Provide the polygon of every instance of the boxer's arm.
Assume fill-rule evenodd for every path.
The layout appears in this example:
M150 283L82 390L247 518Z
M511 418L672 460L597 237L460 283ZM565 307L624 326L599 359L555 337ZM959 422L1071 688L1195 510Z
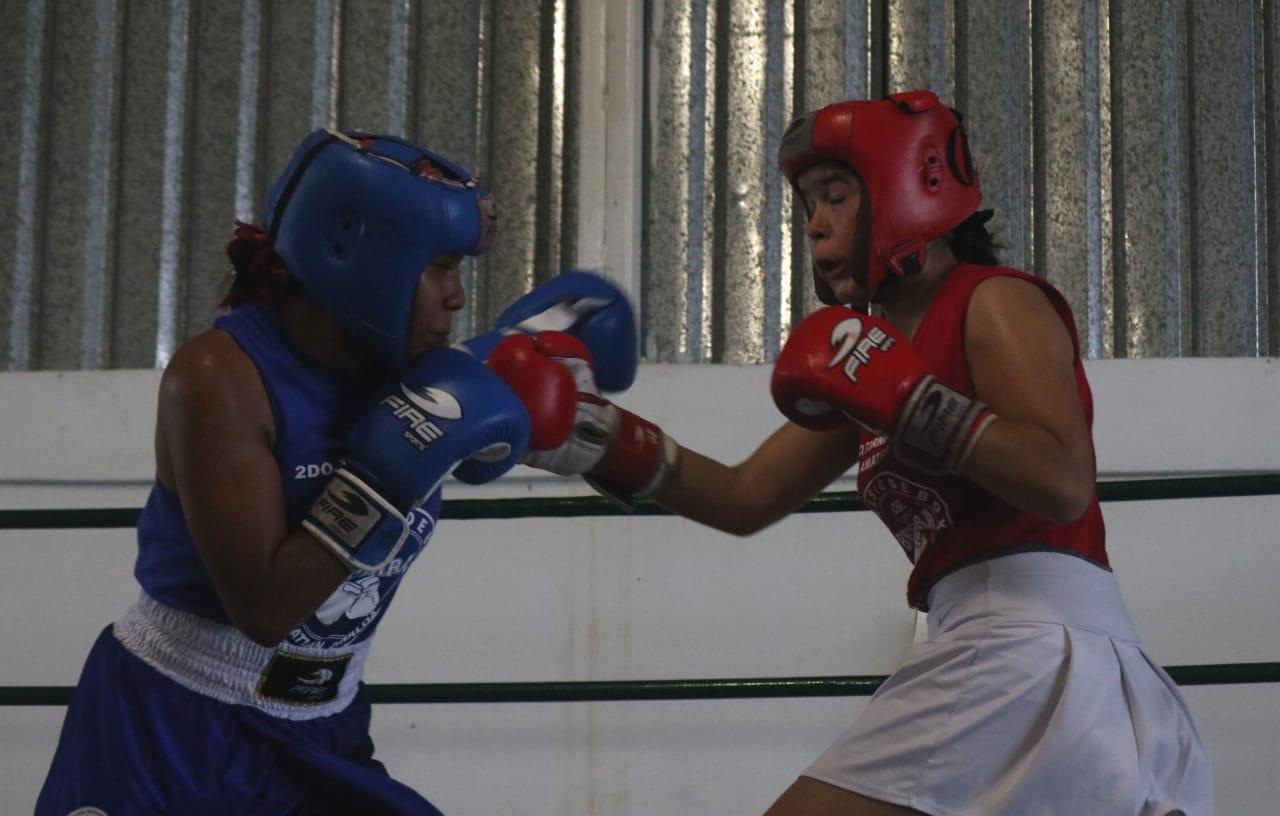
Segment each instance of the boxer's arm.
M676 513L726 532L747 536L786 516L845 472L857 461L860 427L846 419L836 430L812 431L790 422L772 435L746 461L731 467L677 445L661 428L601 398L594 382L590 353L579 340L559 332L543 332L535 338L507 338L493 349L488 364L521 396L533 420L535 437L547 428L573 427L568 440L555 449L530 451L525 463L563 475L582 474L600 491L628 502L635 497L652 498ZM560 388L561 365L574 372L577 390Z
M1046 296L1033 283L1005 276L985 281L975 290L966 319L965 338L966 357L978 397L988 403L997 416L978 441L960 473L1015 507L1055 521L1068 522L1077 518L1088 508L1094 492L1096 477L1091 436L1076 385L1074 369L1075 351L1068 331Z
M307 615L325 601L347 577L350 571L302 529L286 529L283 488L273 451L274 424L267 394L255 367L231 337L215 329L180 348L162 377L158 409L157 462L160 482L179 496L187 524L216 590L234 625L259 644L275 645Z
M794 511L851 468L857 462L860 428L854 423L832 431L811 431L789 422L772 434L747 459L736 465L730 466L687 449L681 451L678 470L654 498L661 504L676 513L725 532L743 536L752 534L774 523Z

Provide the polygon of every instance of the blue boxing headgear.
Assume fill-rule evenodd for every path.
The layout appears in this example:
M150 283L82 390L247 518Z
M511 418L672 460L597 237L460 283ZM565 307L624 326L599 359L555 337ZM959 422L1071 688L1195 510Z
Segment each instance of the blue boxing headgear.
M333 314L355 339L389 364L397 365L405 361L411 311L419 276L431 260L442 254L480 255L488 246L496 229L496 208L491 197L466 170L432 152L393 136L318 130L306 137L267 194L263 223L275 252L310 295Z

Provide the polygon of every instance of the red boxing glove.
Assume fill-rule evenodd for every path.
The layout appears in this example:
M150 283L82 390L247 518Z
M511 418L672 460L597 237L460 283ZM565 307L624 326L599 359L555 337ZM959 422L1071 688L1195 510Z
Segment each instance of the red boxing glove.
M932 376L906 338L884 319L855 312L841 305L817 310L794 327L775 364L770 387L777 407L794 423L815 430L830 430L852 419L872 431L889 436L893 454L903 462L931 472L956 472L994 416L985 403L955 391Z
M544 332L535 336L519 333L507 335L495 345L486 362L489 368L497 374L518 397L530 416L531 432L529 446L530 450L550 450L560 447L572 434L577 404L577 386L570 370L552 358L566 356L575 356L590 361L590 353L582 342L567 334L556 332Z
M629 507L634 500L654 496L677 467L679 449L675 442L653 423L619 407L600 395L590 353L583 341L562 331L542 331L532 338L522 334L506 336L489 355L489 364L524 402L533 420L533 441L521 463L562 475L583 475L593 487ZM554 437L563 444L549 445L545 443ZM561 428L567 424L568 430L561 435ZM567 378L568 390L561 383Z

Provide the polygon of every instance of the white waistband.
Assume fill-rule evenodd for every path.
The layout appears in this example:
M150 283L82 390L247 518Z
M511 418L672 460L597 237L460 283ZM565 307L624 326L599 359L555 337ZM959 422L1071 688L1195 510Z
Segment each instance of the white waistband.
M1002 619L1054 623L1103 632L1118 640L1135 641L1139 639L1123 602L1114 573L1078 556L1053 552L1026 552L998 557L962 568L944 577L930 590L928 624L931 637L976 619L998 617Z
M237 628L162 605L143 592L136 601L113 626L115 638L130 652L166 676L191 690L226 703L248 705L274 716L292 720L306 720L330 715L345 709L357 693L371 641L367 640L346 648L324 649L287 646L268 648L253 642ZM341 665L343 672L331 699L316 703L284 699L264 688L270 671L284 662L300 665L318 678L321 685L326 672L332 677L333 670L324 667ZM303 695L316 689L306 678L293 687Z

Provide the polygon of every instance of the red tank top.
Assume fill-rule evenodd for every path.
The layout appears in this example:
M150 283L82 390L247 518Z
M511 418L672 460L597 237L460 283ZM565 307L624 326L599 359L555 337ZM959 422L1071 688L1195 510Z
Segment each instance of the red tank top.
M990 558L1021 551L1044 550L1069 552L1107 567L1104 526L1096 492L1086 512L1073 523L1058 523L1021 511L962 477L929 474L904 465L889 453L886 438L863 431L859 455L858 491L866 505L880 517L897 539L914 565L908 584L907 601L915 608L927 610L927 592L938 579L961 567ZM964 323L973 290L983 281L996 276L1014 276L1036 284L1047 295L1067 327L1075 349L1075 374L1077 389L1091 430L1094 406L1080 356L1080 348L1073 315L1063 296L1046 281L1013 269L962 264L952 270L931 303L911 342L931 372L946 384L967 395L976 396L964 353Z

